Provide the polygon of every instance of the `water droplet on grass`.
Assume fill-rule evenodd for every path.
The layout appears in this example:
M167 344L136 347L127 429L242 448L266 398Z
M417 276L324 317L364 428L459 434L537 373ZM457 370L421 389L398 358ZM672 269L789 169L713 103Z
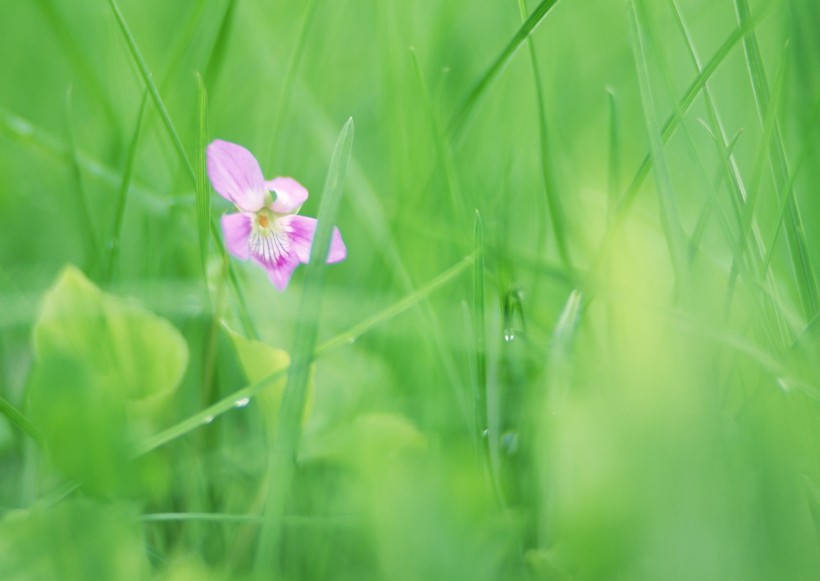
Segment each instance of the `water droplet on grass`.
M209 424L214 420L214 416L213 415L209 415L204 418L203 421L204 424Z
M514 340L516 336L514 330L510 328L504 330L504 332L503 336L505 341L509 342Z
M247 406L250 402L250 398L248 397L243 397L245 398L238 399L233 405L237 408L241 408Z

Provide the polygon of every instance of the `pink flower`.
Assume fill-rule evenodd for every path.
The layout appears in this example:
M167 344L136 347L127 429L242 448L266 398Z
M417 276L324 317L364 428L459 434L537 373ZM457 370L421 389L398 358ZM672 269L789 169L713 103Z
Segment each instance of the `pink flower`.
M265 268L272 283L280 290L286 289L293 272L299 263L307 263L317 223L316 219L295 215L308 197L307 189L290 177L279 177L266 181L254 156L244 147L217 139L207 147L207 168L210 181L217 192L236 206L238 212L224 215L220 220L227 248L236 257L242 260L252 259ZM346 248L338 230L334 226L327 263L342 261L346 256Z

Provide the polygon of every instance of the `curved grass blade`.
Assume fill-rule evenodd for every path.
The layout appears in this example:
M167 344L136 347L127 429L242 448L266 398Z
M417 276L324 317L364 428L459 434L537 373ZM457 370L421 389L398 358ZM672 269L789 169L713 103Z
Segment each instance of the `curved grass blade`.
M571 269L572 265L568 242L569 234L567 230L569 226L555 179L555 169L551 162L551 151L549 145L549 130L547 121L541 75L534 43L532 37L528 35L527 40L534 83L539 119L540 164L545 197L548 205L552 228L561 260L566 268ZM527 15L526 0L519 0L519 10L522 18L526 23Z
M309 0L300 23L295 46L289 59L282 82L271 128L272 140L269 153L276 157L278 153L278 147L281 140L281 133L285 111L290 100L296 72L299 66L307 41L309 28L315 14L316 0ZM267 155L263 159L269 159L271 155Z
M786 233L787 245L796 276L804 311L809 319L820 313L820 296L805 235L805 231L799 208L792 192L784 189L789 179L789 170L785 150L778 125L775 121L769 160L775 184L775 188L778 192L785 191L786 201L786 213L784 229ZM752 31L743 39L749 75L751 79L755 101L761 123L765 124L771 104L771 96L756 33ZM750 20L751 15L748 0L733 0L740 26Z
M199 141L197 161L197 170L195 194L200 252L200 259L204 275L207 274L207 269L209 225L211 220L210 213L210 204L205 155L208 140L207 133L207 93L202 75L197 72L196 76L197 80L199 103Z
M469 255L424 285L387 308L357 324L346 331L320 345L316 350L313 358L318 358L337 349L351 344L371 329L386 322L417 305L438 289L453 281L465 270L474 263L475 255ZM136 455L140 456L175 440L201 427L209 424L220 415L235 408L235 402L251 398L287 374L289 367L268 376L256 383L240 389L187 419L145 440L136 450Z
M76 199L75 203L79 216L80 227L83 232L83 239L86 246L88 263L86 265L90 272L94 272L99 264L97 254L99 247L96 232L91 215L88 197L85 187L77 147L71 105L72 91L70 87L66 96L66 125L70 157L71 171Z
M196 188L197 178L192 164L185 151L180 138L169 115L138 46L115 0L109 0L110 5L128 45L131 53L164 124L194 188ZM237 276L233 268L229 264L229 279L231 283L239 304L240 316L245 331L252 339L257 337ZM211 235L221 256L225 255L225 249L220 237L218 227L212 219L210 226Z
M204 76L207 88L212 89L215 84L222 66L230 37L236 12L237 0L229 0L225 10L216 39L204 70Z
M192 183L196 183L196 175L192 165L185 151L184 147L165 106L151 74L133 35L118 5L115 0L109 0L109 3L125 39L134 61L138 68L155 105L162 119L167 131Z
M261 577L273 570L277 565L276 561L282 530L285 504L289 494L295 466L296 452L300 436L300 421L303 416L311 363L314 357L317 337L323 287L323 279L333 228L343 192L344 180L353 142L354 127L352 117L344 125L333 153L319 211L318 222L305 274L305 280L291 356L292 360L270 455L269 466L271 477L265 511L265 520L263 524L254 565L255 573Z
M501 52L496 59L467 95L453 116L446 132L452 143L457 143L466 122L477 104L493 81L503 70L524 42L535 30L541 23L546 15L554 6L558 0L542 0Z
M661 135L664 144L673 135L695 100L711 77L737 44L758 25L771 10L771 4L767 6L732 32L692 82L677 105L674 112L667 119L662 128ZM644 158L629 185L619 205L617 212L617 217L623 217L629 209L636 195L652 167L652 156L649 152Z
M649 136L651 156L656 175L659 200L661 211L661 220L678 286L683 283L688 266L685 237L678 215L675 197L666 161L661 127L658 123L648 66L647 57L648 46L641 16L635 0L630 0L628 10L632 36L632 43L638 76L639 85L647 131Z
M121 233L129 189L131 181L138 143L147 102L147 91L143 95L132 138L130 143L119 189L111 237L108 246L108 256L105 279L109 284L113 278L118 266L121 242Z
M0 413L8 419L11 424L30 437L36 442L40 444L40 435L38 430L34 424L21 412L14 406L0 395Z

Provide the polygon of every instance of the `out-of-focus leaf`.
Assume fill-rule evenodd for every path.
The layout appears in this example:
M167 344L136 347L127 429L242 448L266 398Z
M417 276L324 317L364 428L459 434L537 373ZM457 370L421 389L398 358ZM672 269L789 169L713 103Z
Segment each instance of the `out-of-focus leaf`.
M9 514L0 523L0 579L19 581L37 581L51 579L115 579L124 581L147 579L150 569L140 537L136 518L124 507L105 507L86 501L67 501L50 508L41 507Z
M176 388L186 368L188 360L188 349L184 338L168 321L149 312L139 305L104 293L73 267L67 267L60 275L56 284L45 296L34 332L35 351L39 362L56 356L75 360L107 388L132 401L138 402L167 395Z
M162 467L149 458L132 464L133 443L150 426L153 416L177 386L187 364L188 348L183 338L170 323L135 304L104 293L72 267L63 271L54 287L46 294L34 332L36 360L28 385L28 402L32 422L42 435L42 441L54 466L64 474L81 482L87 491L105 496L130 495L161 483Z

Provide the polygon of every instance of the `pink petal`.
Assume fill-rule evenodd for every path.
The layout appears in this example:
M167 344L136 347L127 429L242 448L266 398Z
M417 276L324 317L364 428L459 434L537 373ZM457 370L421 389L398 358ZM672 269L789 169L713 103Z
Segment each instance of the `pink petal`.
M249 215L242 213L235 213L222 216L221 223L227 249L236 257L242 260L246 260L250 257L249 238L252 227L252 219Z
M267 194L264 178L258 163L252 154L245 148L235 144L220 140L216 140L207 147L207 167L208 175L215 190L222 196L232 202L243 211L256 212L264 206Z
M288 177L278 177L266 182L267 189L276 194L276 200L272 203L270 207L274 212L281 213L295 213L308 198L308 192L306 188L293 179Z
M266 269L269 278L279 291L284 291L287 287L294 270L300 264L293 253L289 253L280 257L274 261L265 261L253 255L254 260Z
M303 263L309 262L309 257L313 239L318 222L316 219L297 215L282 217L280 221L289 229L292 249L299 261ZM333 263L338 262L346 258L346 248L338 228L334 227L331 240L327 263Z

